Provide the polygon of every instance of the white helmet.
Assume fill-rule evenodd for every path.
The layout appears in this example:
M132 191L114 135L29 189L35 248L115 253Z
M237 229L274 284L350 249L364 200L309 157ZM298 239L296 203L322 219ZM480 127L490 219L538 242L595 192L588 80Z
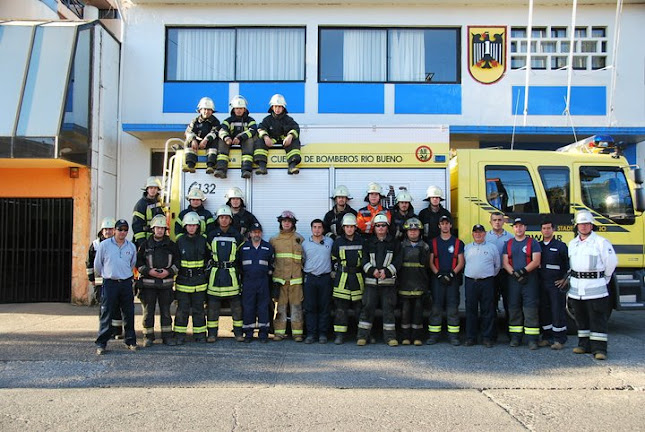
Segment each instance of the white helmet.
M343 216L341 224L342 223L343 226L357 226L357 219L355 215L351 213L348 213Z
M209 109L214 111L215 108L214 103L212 99L208 97L202 97L199 102L198 105L197 109L198 111L205 108L205 109Z
M586 210L583 210L578 212L575 216L575 225L585 223L596 224L595 220L593 216L590 212Z
M380 213L373 217L373 225L375 225L379 223L384 223L388 225L389 225L389 222L387 216L384 214L383 214Z
M269 104L269 109L273 106L281 106L285 108L287 107L287 105L286 100L282 94L274 94L271 98Z
M225 196L226 199L229 200L232 198L239 198L243 200L244 200L244 196L242 190L238 187L231 187L227 192Z
M244 108L246 109L248 105L246 100L243 96L239 95L235 96L231 100L229 105L231 110L237 108Z
M407 190L403 190L397 194L396 199L396 203L403 202L411 202L413 201L412 197L408 191Z
M374 193L378 193L381 195L383 195L381 186L378 183L374 182L370 182L367 189L366 194Z
M221 216L228 216L232 218L233 217L231 209L228 205L224 205L219 207L216 213L216 218L220 217Z
M203 201L207 200L206 199L205 194L203 193L199 187L195 187L191 188L187 196L186 197L187 200L197 199Z
M162 188L161 181L158 177L154 176L152 176L147 179L145 186L142 190L147 190L147 188L152 187L156 187L160 189Z
M151 229L152 228L159 227L167 228L167 225L166 216L161 214L154 216L150 224Z
M334 199L337 197L345 197L349 200L353 199L352 198L347 187L343 185L338 185L334 190L333 194L331 198Z
M191 211L185 214L182 221L183 226L190 225L199 225L201 224L201 220L199 216L196 212Z
M115 227L116 222L114 218L110 217L105 217L102 221L100 229L114 229Z
M438 197L442 200L444 200L443 192L441 188L437 186L433 185L430 185L427 190L425 201L429 201L431 197Z

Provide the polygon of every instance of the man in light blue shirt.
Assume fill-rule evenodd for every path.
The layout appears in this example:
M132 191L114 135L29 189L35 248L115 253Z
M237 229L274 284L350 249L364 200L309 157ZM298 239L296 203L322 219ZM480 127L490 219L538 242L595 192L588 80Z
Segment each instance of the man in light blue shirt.
M95 343L97 347L96 353L100 355L105 354L107 342L112 336L111 321L112 312L115 308L120 307L124 322L125 336L124 342L131 351L137 351L136 338L134 327L134 296L132 288L133 274L133 269L136 263L136 249L133 243L126 239L129 228L128 221L121 219L115 223L115 235L111 238L101 242L98 248L94 262L95 274L103 276L103 291L101 299L101 306L99 330Z
M331 277L331 253L333 241L330 237L323 236L324 230L323 221L315 218L311 223L312 236L304 241L302 245L303 250L304 272L304 307L307 336L304 343L311 344L318 338L319 343L327 343L327 332L329 328L332 288Z
M500 255L500 260L503 253L504 246L507 241L513 238L512 234L504 229L504 217L502 213L496 211L491 214L490 218L491 230L486 233L485 242L494 244L497 248ZM508 285L507 274L503 271L499 271L495 277L494 283L495 287L495 296L494 301L495 311L497 311L497 307L501 295L503 303L505 323L504 329L508 329L508 293L507 295ZM497 340L497 328L494 324L493 329L493 340Z

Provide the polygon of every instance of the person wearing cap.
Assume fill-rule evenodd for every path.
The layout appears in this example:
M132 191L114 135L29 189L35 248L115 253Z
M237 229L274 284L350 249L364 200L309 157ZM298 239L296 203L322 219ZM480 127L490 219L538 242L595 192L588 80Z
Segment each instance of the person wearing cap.
M233 215L233 221L231 225L245 237L245 239L249 237L249 228L258 222L257 218L249 211L246 208L244 201L244 196L242 190L238 187L233 187L228 190L225 196L227 200L226 205L230 207Z
M498 249L501 261L505 245L507 241L513 238L512 234L504 229L504 216L501 212L495 211L491 213L490 220L491 230L488 231L485 238L486 242L494 244ZM504 328L508 331L508 275L504 269L500 268L495 278L495 295L494 304L496 313L499 302L501 297L504 311ZM493 325L493 341L497 341L497 324Z
M220 126L219 120L213 115L215 107L212 99L208 97L203 97L199 101L197 109L199 115L188 124L185 133L185 164L182 168L184 172L189 172L194 173L198 157L197 154L199 150L207 149L207 174L213 174L217 156L217 152L218 130Z
M219 130L219 139L217 162L215 172L215 177L226 178L226 174L228 166L230 147L233 145L240 145L242 150L241 163L241 178L250 178L252 174L254 144L257 133L257 125L254 119L249 116L246 99L242 95L237 95L230 100L230 116L223 121Z
M179 252L176 245L166 234L166 219L164 215L156 215L151 224L153 235L142 243L138 250L137 261L140 289L139 296L143 309L143 325L144 347L151 347L155 339L154 326L156 305L158 302L161 325L161 335L164 345L175 345L172 327L172 319L170 311L170 306L174 299L173 290L174 278L177 273L180 259Z
M423 200L429 202L429 206L421 211L419 214L419 218L423 224L424 228L424 238L426 242L428 242L440 235L439 222L441 217L446 216L452 219L452 216L450 212L442 206L441 201L444 201L443 190L439 187L431 184L426 191L426 198Z
M388 226L391 221L391 215L390 211L384 208L381 201L384 197L381 186L377 183L371 181L368 186L364 200L368 205L360 209L357 214L357 227L362 234L368 235L373 233L373 219L376 215L381 214L386 215Z
M539 290L538 273L541 257L541 250L538 242L534 238L526 236L526 225L522 218L514 218L513 227L515 233L514 237L506 242L503 252L502 266L508 274L509 330L511 347L518 347L522 341L522 333L524 333L530 350L538 350L539 324L538 308L539 304Z
M101 298L101 309L98 335L95 341L97 355L105 354L108 340L112 337L111 319L119 308L124 322L124 342L131 351L137 351L136 336L134 326L133 268L135 267L137 255L136 247L126 238L129 230L128 222L122 218L115 222L115 235L99 244L94 262L95 274L100 274L103 278L103 286Z
M568 250L566 244L555 238L553 221L547 217L542 220L541 227L542 239L539 243L541 250L541 262L539 270L540 291L539 314L542 331L541 338L537 345L545 347L549 346L556 351L562 349L567 340L567 326L566 297L567 275L569 267Z
M302 342L304 333L302 304L303 300L303 286L302 263L303 254L302 245L304 239L296 230L297 219L293 212L285 210L277 218L279 225L280 232L269 240L275 251L275 267L272 278L273 282L272 297L277 304L277 311L274 321L274 341L281 341L286 337L287 317L287 308L290 307L291 325L292 336L296 342Z
M230 302L231 313L233 321L233 331L236 341L243 342L244 338L242 332L243 319L242 314L241 294L238 275L239 263L238 250L244 242L244 238L232 225L233 216L230 207L223 205L216 211L217 227L208 234L208 245L212 254L211 267L207 295L207 342L212 343L217 341L220 311L222 302Z
M314 218L311 223L312 235L302 243L303 255L304 289L304 310L307 333L305 343L310 344L317 340L320 343L327 343L327 333L329 329L332 290L331 269L331 252L333 241L330 237L324 236L323 220Z
M575 227L578 232L577 236L569 242L568 250L571 273L570 274L568 297L571 300L578 330L578 344L572 351L577 354L592 353L597 360L605 360L607 356L607 325L611 304L607 285L610 281L618 263L617 257L613 247L609 241L594 232L595 219L589 211L579 211L575 217Z
M100 275L95 275L94 270L94 262L97 250L101 242L114 236L115 226L115 218L107 217L102 220L100 231L97 234L97 238L93 240L89 247L86 262L86 269L88 280L93 284L93 292L95 301L100 304L101 298L103 279ZM115 339L119 339L123 337L123 322L119 308L115 308L111 322L112 332Z
M357 341L357 346L364 346L371 339L370 335L373 324L375 310L380 302L383 316L383 334L384 340L388 345L393 347L398 345L396 334L394 311L396 303L396 282L402 263L402 257L400 245L389 233L389 220L385 214L377 214L373 219L374 235L367 239L364 248L362 259L362 265L365 276L365 291L363 297L363 308L359 317Z
M466 245L464 249L464 261L466 320L466 337L465 346L471 346L477 343L479 329L481 329L482 343L485 347L493 347L493 342L495 318L495 292L494 279L501 267L501 261L499 251L495 245L486 241L486 228L480 224L475 224L472 229L473 242Z
M180 212L175 220L174 227L175 242L183 235L185 235L185 231L182 224L185 217L189 212L193 212L197 214L200 219L200 234L205 238L209 232L215 228L215 220L213 214L204 207L204 203L207 199L205 195L197 185L191 188L186 196L186 200L189 202L189 206Z
M334 192L331 198L334 202L333 208L325 214L323 219L323 223L325 235L331 237L333 241L339 236L343 234L342 221L344 215L350 213L357 216L357 211L352 208L348 203L352 198L347 187L343 185L339 185L334 190Z
M439 218L440 235L430 240L430 269L433 275L431 282L432 304L428 329L430 334L426 344L432 345L438 342L442 329L443 314L446 313L448 334L451 345L456 346L460 345L459 333L460 327L458 308L460 297L461 273L464 267L464 243L459 239L451 234L452 222L450 216L444 215Z
M165 211L163 205L160 192L162 187L161 182L158 178L153 176L148 178L145 186L143 189L143 195L134 206L132 222L133 240L137 249L148 238L153 234L149 224L156 215L164 215Z
M360 314L361 304L364 288L364 278L362 272L362 261L364 242L357 230L357 219L354 214L348 213L343 216L342 223L343 232L334 241L331 254L333 267L335 271L332 295L335 306L334 322L335 344L339 345L344 343L345 336L348 332L348 314L351 309L357 321Z
M301 153L300 130L298 123L288 114L286 101L283 95L279 94L274 94L269 103L268 117L267 115L258 126L258 137L254 152L254 159L258 166L256 173L262 175L267 173L267 168L268 150L275 145L281 145L285 152L288 165L288 174L293 175L300 173L298 165L301 161Z
M270 323L269 315L270 289L270 281L274 266L275 254L273 246L262 238L262 226L256 221L249 227L250 238L239 249L239 261L242 267L242 282L243 324L244 342L252 341L257 318L258 338L261 342L267 342Z
M175 284L175 294L177 305L173 330L176 342L179 346L185 344L188 327L189 316L192 316L193 336L195 343L206 343L207 328L204 307L208 282L206 266L210 261L211 255L206 239L201 232L203 221L197 212L189 212L183 217L182 228L185 234L177 238L177 245L179 252L179 267Z
M421 235L423 227L418 218L413 217L406 220L401 227L405 233L406 237L401 244L402 265L398 278L398 295L401 308L401 321L400 325L401 331L402 345L408 345L412 343L416 346L422 345L423 333L424 306L423 299L427 292L430 284L429 262L430 248L428 244L422 240Z
M396 195L395 206L391 211L392 217L391 221L390 232L397 241L403 241L406 237L406 230L402 228L406 221L412 218L418 218L411 203L413 200L411 195L405 188Z

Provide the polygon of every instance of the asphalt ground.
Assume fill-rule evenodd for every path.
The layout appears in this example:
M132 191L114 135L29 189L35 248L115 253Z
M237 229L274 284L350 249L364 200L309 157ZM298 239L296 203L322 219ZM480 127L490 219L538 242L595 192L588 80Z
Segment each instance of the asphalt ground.
M573 355L576 337L571 337L562 352L543 348L532 352L525 346L511 349L504 341L493 348L453 346L444 341L436 345L389 347L381 343L360 347L350 342L338 347L332 343L307 345L293 341L241 344L232 339L230 318L220 319L220 338L216 344L188 344L174 348L156 342L153 347L130 353L121 341L110 341L106 355L97 357L93 343L98 326L98 308L58 304L0 304L0 430L178 430L420 430L645 430L645 312L613 312L609 327L609 360L600 362L587 355ZM139 337L142 322L139 309L136 322Z

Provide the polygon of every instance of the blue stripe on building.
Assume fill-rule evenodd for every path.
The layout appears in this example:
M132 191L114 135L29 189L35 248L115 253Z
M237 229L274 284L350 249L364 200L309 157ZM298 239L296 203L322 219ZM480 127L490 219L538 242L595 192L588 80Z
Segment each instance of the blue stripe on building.
M264 113L268 111L269 107L269 102L272 96L277 93L283 95L287 102L287 109L289 113L305 113L305 86L304 82L265 82L261 83L239 83L239 93L247 99L249 105L248 110L253 113ZM263 118L256 118L259 123Z
M322 83L318 85L318 112L322 114L328 113L341 114L384 114L384 84L344 83Z
M567 92L567 86L529 86L528 115L562 115L564 111ZM570 106L569 110L571 115L598 115L602 116L606 115L606 86L571 86ZM524 100L525 88L522 86L512 86L512 103L511 110L517 115L522 115L524 108Z
M455 84L438 84L434 85L420 84L395 84L395 106L394 110L395 114L462 114L462 98L461 85Z
M197 106L201 97L210 97L214 101L216 113L228 113L228 107L229 83L200 82L164 82L163 105L163 113L196 113ZM227 115L223 117L218 115L220 121L224 119Z

